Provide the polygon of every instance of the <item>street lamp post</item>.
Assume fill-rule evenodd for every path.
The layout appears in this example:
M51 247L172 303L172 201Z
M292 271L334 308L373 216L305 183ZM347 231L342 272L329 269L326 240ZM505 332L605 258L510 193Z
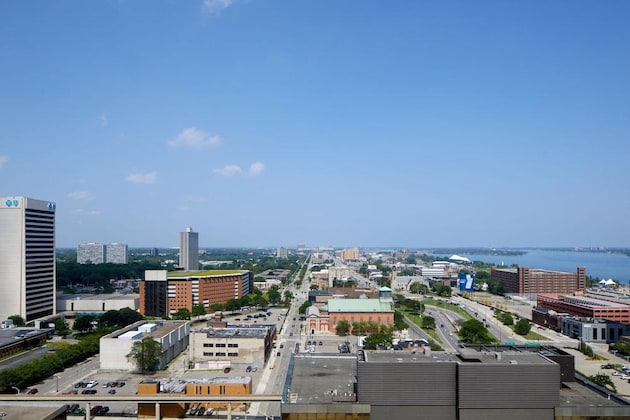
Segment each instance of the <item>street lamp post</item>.
M59 376L57 375L55 375L56 381L56 393L59 393Z

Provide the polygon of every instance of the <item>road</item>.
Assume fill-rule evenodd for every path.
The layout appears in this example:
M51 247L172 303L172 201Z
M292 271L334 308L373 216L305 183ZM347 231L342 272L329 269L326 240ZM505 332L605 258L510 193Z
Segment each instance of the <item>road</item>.
M255 393L260 394L283 394L292 355L295 351L296 344L300 344L300 350L304 349L300 342L302 338L303 325L299 318L299 307L308 297L309 284L308 280L311 266L309 261L304 279L300 287L295 287L295 283L298 279L301 268L297 270L286 289L292 292L294 296L292 304L285 317L276 339L276 347L266 367ZM248 414L281 416L279 404L262 402L252 404Z

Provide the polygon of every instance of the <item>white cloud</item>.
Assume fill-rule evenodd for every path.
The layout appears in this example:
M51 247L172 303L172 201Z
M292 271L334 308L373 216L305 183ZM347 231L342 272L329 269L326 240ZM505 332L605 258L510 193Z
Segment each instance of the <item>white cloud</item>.
M226 177L230 177L236 175L238 175L242 173L242 169L237 165L225 165L223 168L219 169L215 169L214 168L213 173Z
M99 120L100 124L102 127L106 127L108 124L108 118L107 113L103 112L99 115Z
M90 192L86 191L76 191L67 194L67 197L74 200L90 200L94 198L92 194Z
M178 147L183 147L195 149L200 149L206 147L216 146L220 144L220 139L218 135L211 136L207 133L201 130L194 128L185 128L176 138L167 142L169 146Z
M88 210L80 209L76 209L72 211L73 214L85 216L91 216L100 215L101 213L100 211L96 210Z
M4 155L0 155L0 168L6 163L7 163L9 159L8 156Z
M234 4L234 0L202 0L202 10L207 13L217 15L223 10L229 7Z
M252 176L256 176L261 174L265 167L265 165L261 162L256 162L252 164L251 163L249 170L249 175Z
M132 173L127 176L126 180L132 183L139 184L155 184L157 180L157 172L153 172L143 173Z

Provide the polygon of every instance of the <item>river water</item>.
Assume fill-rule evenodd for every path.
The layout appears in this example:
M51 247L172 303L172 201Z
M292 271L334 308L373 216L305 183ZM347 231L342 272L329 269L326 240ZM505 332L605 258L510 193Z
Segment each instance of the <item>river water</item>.
M508 266L514 264L525 267L564 271L575 272L578 266L585 266L587 275L604 279L611 278L618 282L626 284L630 283L630 257L622 254L602 252L588 252L536 249L522 249L527 253L522 255L493 255L459 254L475 261L482 261L499 265L503 264Z

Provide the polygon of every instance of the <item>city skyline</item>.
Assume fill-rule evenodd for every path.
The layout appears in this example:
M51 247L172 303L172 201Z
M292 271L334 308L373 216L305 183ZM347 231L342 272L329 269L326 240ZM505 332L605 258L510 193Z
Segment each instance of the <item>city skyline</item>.
M271 247L297 244L376 247L436 247L459 246L516 247L628 246L630 197L624 193L630 180L630 101L630 28L626 23L630 4L625 1L556 3L454 2L351 2L339 4L253 1L72 1L62 2L3 2L0 6L3 99L0 103L0 195L34 197L56 203L56 245L63 249L90 242L166 247L177 246L180 230L189 225L202 235L202 247Z

